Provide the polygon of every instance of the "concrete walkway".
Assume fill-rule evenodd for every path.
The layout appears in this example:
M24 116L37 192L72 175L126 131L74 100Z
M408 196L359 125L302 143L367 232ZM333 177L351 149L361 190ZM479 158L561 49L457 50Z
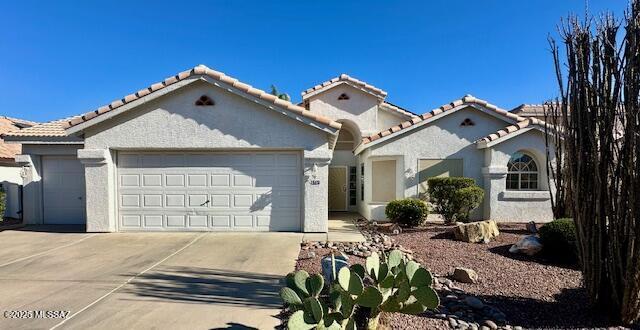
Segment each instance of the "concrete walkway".
M309 241L319 241L323 242L327 241L334 242L364 242L365 238L354 224L355 219L361 218L360 214L345 212L331 212L329 215L328 233L305 233L302 240Z
M23 230L7 230L0 233L0 310L5 311L68 311L67 318L28 318L20 319L0 317L0 329L217 329L240 328L271 329L281 322L275 317L280 311L281 303L278 294L283 276L294 269L302 234L292 233L129 233L95 234L64 232L40 232L28 227Z

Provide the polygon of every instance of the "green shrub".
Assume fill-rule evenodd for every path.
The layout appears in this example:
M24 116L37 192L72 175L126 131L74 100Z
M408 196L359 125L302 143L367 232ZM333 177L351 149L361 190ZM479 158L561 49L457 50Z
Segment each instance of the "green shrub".
M578 261L576 228L573 220L569 218L565 218L555 220L544 225L539 230L540 239L543 245L543 250L545 255L558 261L567 262L574 262Z
M423 223L429 213L429 209L425 202L415 199L408 198L406 199L395 200L388 203L385 209L385 214L390 220L409 227L414 227Z
M6 194L3 188L0 185L0 222L2 222L4 217L6 206Z
M455 217L457 221L465 222L469 221L470 212L481 204L484 197L484 190L477 186L468 187L459 189L454 192L452 199L452 203L458 210Z
M474 209L479 206L483 198L484 192L480 193L477 191L483 191L482 188L478 187L473 179L464 177L437 177L428 179L428 196L431 202L434 204L436 213L441 214L447 223L451 223L455 221L468 221L469 213ZM457 191L464 189L463 193ZM473 189L466 189L467 188L475 188Z

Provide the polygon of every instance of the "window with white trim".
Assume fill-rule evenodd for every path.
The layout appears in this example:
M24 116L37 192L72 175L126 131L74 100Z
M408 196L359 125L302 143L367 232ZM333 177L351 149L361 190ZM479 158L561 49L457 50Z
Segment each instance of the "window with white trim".
M508 163L507 168L508 171L506 179L506 190L538 190L538 167L534 159L529 155L518 151L517 153L513 154Z

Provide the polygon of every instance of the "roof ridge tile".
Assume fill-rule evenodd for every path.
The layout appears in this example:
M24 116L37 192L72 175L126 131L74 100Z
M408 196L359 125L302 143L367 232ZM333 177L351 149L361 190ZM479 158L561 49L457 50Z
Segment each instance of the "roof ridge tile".
M304 97L308 94L312 92L321 90L339 82L346 82L351 83L368 91L376 96L383 98L387 97L387 92L379 88L358 79L350 76L347 74L343 73L338 76L318 84L311 88L307 89L300 94Z

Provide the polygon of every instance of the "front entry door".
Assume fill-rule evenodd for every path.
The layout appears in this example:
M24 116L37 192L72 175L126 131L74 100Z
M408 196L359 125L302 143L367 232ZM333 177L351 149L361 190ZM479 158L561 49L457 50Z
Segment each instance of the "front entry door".
M329 167L328 200L328 207L330 211L347 211L347 167Z

